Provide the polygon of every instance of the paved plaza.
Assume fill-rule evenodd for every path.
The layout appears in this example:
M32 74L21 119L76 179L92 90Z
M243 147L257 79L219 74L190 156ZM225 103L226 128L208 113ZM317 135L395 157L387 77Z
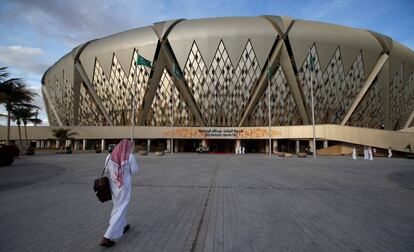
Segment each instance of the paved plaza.
M9 167L0 167L0 251L239 251L414 251L414 160L377 158L373 161L353 160L349 157L323 157L316 159L282 158L256 154L242 155L177 154L162 156L137 156L141 168L133 180L133 190L128 215L131 230L117 242L115 247L107 249L99 247L99 242L108 225L112 202L100 203L92 191L93 181L99 176L106 154L89 153L68 155L38 154L32 157L24 156Z

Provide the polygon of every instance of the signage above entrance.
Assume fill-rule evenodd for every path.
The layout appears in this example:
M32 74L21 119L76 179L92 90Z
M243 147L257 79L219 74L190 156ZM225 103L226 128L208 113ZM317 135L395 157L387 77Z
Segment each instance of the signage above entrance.
M205 137L228 137L237 138L242 131L243 133L243 130L231 128L224 128L226 129L218 128L211 128L209 129L198 129L199 132Z
M234 139L265 138L269 136L269 130L267 129L256 127L258 128L223 128L216 127L212 128L180 128L174 129L173 138L189 138L210 139L214 138L227 139ZM281 135L281 131L273 130L271 132L271 137L276 137ZM171 130L165 130L162 136L171 137Z

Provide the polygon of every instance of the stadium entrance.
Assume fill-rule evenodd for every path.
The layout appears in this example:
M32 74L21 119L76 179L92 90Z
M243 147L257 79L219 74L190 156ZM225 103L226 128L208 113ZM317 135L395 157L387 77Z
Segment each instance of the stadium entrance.
M219 139L212 139L214 140L209 140L207 141L207 145L209 148L210 153L235 153L235 140Z
M265 153L266 151L266 141L269 141L267 140L260 139L256 139L254 140L242 140L241 142L241 146L244 147L245 147L245 153Z
M196 150L201 144L201 140L195 139L175 139L174 142L175 147L174 145L175 152L196 152Z

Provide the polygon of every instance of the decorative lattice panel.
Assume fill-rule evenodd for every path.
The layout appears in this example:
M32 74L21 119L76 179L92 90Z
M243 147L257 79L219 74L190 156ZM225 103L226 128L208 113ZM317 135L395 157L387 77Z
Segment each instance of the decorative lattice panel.
M413 119L410 124L409 127L414 127L414 119Z
M207 67L198 48L196 43L194 41L187 60L183 70L183 74L189 88L193 96L195 101L199 108L202 115L206 118L206 114L209 109L207 101L208 99L209 87L206 81L206 76L208 73Z
M86 87L84 83L81 83L80 92L79 116L79 126L99 126L106 125L106 121L102 113L97 106L90 93Z
M102 68L97 59L96 61L94 73L93 84L97 94L101 100L112 122L116 125L130 125L131 121L132 101L132 96L134 97L135 111L134 123L138 123L138 116L142 108L143 99L148 83L150 73L150 69L148 67L141 65L136 65L136 61L138 57L137 51L134 51L130 68L128 73L125 72L115 55L113 56L111 70L109 77L104 73Z
M190 112L187 106L174 83L170 75L165 68L160 81L148 114L146 120L146 125L151 126L171 126L171 115L174 115L174 126L187 126L194 125L194 118ZM171 96L173 92L174 96Z
M391 83L390 84L390 115L391 127L392 129L396 129L399 123L401 106L403 105L403 101L401 99L404 86L403 85L403 66L402 63L398 71L393 78Z
M323 84L325 91L324 95L326 104L324 104L325 110L321 115L320 122L325 123L337 122L341 119L337 117L339 117L343 114L340 113L340 100L343 95L344 89L343 81L345 76L343 66L341 60L341 52L339 47L335 52L323 74Z
M51 103L52 103L60 120L63 125L69 125L70 119L68 114L66 110L65 94L63 85L55 78L53 83L49 83L49 88L48 86L49 94L51 99Z
M344 80L341 84L342 89L338 94L340 98L338 102L338 108L336 111L335 118L332 122L336 124L340 124L343 118L351 106L355 98L360 91L363 85L365 77L363 62L362 53L361 51L354 61L350 69L346 75Z
M250 40L249 39L235 68L231 61L223 41L220 42L214 55L213 61L209 67L207 67L195 42L194 41L184 68L184 72L185 78L196 102L207 124L211 126L234 126L238 124L241 115L250 97L253 86L260 74L261 70Z
M271 125L275 126L286 125L296 125L301 124L301 118L292 95L288 84L284 74L280 66L276 71L271 80L270 86L271 95L270 99L271 119ZM268 87L266 89L251 115L250 120L250 124L256 126L268 126L269 96Z
M314 102L315 110L315 124L321 123L326 116L327 112L327 106L328 100L326 95L325 95L327 91L325 87L323 79L323 75L320 67L319 60L315 45L313 45L304 62L302 66L299 71L299 76L301 88L304 96L304 103L310 115L311 111L311 72L309 64L311 55L314 57L315 61L314 60L313 83Z
M390 114L391 128L397 130L402 129L407 121L413 110L414 85L413 80L413 74L411 74L406 83L403 83L403 77L406 73L403 72L403 65L401 65L400 69L395 75L390 85Z
M315 59L315 69L313 75L315 114L315 123L320 124L332 123L339 124L350 107L352 102L362 86L364 78L364 73L362 57L362 52L357 56L348 73L345 75L342 61L340 47L336 50L327 67L323 72L320 68L317 52L315 46L312 46L310 55L308 54L305 61L300 69L299 74L302 89L305 99L305 104L309 113L311 110L311 92L310 88L311 80L311 73L309 65L311 54Z
M173 113L174 117L174 125L177 126L191 126L196 125L196 122L194 117L189 110L184 100L176 86L175 86L173 82L174 97L173 99L174 109Z
M64 99L63 102L62 100L64 112L65 110L64 118L62 118L62 123L65 125L73 125L74 121L73 122L74 116L74 88L73 84L69 81L67 74L63 71L63 78L64 84L62 88L63 90Z
M230 59L229 55L224 45L223 41L220 41L207 75L206 80L208 88L205 98L205 107L206 105L205 113L207 125L223 126L228 125L225 110L228 109L224 107L224 103L223 101L226 97L228 88L232 85L233 70L233 66Z
M253 87L260 75L261 70L250 40L248 40L235 70L233 77L233 81L229 87L228 86L227 95L224 100L224 107L227 113L226 116L229 122L225 126L237 126L246 107L251 95Z
M397 128L402 129L405 125L411 114L414 110L414 71L410 76L406 84L405 85L403 95L404 105L405 103L402 113L402 119L400 124Z
M347 124L353 126L365 127L372 128L380 128L382 123L384 119L383 102L383 91L381 88L380 82L377 80L375 80L356 109L351 116Z
M47 115L48 115L49 123L50 126L59 126L59 124L52 111L50 107L50 105L47 100L48 99L44 99Z

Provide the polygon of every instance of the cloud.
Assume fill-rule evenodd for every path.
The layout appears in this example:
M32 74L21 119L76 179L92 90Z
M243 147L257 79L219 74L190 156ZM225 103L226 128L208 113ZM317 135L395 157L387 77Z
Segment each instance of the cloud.
M44 58L45 53L42 49L38 48L25 47L20 45L13 45L11 46L0 46L0 61L2 65L17 69L21 71L30 73L34 75L41 75L48 68L48 64L44 62L45 56Z
M78 0L70 1L40 0L29 1L25 0L16 0L12 1L8 1L8 12L4 11L0 17L0 22L15 23L31 26L38 32L50 38L66 43L67 46L73 47L89 40L97 38L124 30L129 29L142 25L143 22L137 22L137 17L142 20L149 17L147 13L150 8L144 1L108 1L96 0L82 1ZM153 4L154 10L149 15L156 14L158 4ZM137 6L145 7L135 11ZM24 13L24 15L15 15L15 13Z
M88 41L115 33L147 25L151 25L155 22L179 18L199 18L213 16L223 16L233 15L241 12L244 13L251 9L248 1L214 0L203 2L195 0L188 0L180 1L176 0L164 1L132 0L77 0L67 1L45 0L6 0L7 8L0 9L0 23L6 23L19 24L23 27L30 27L35 31L51 39L55 39L60 42L71 48ZM16 13L22 13L17 16Z

